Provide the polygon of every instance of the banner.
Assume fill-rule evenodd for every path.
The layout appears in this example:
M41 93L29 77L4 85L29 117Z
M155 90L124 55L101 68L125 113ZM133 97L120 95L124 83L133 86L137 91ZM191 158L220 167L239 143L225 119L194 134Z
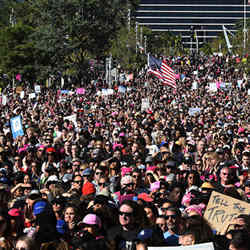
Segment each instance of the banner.
M148 247L148 250L214 250L214 247L212 242L208 242L210 243L194 244L196 245L184 246L168 247Z
M12 135L15 140L18 136L23 136L24 134L24 133L21 120L21 116L20 115L15 117L14 117L10 119L11 127Z
M245 202L222 194L217 192L213 191L210 198L205 212L204 217L217 232L217 233L224 234L226 231L229 225L235 217L236 217L241 214L249 214L250 208L250 204L249 204Z

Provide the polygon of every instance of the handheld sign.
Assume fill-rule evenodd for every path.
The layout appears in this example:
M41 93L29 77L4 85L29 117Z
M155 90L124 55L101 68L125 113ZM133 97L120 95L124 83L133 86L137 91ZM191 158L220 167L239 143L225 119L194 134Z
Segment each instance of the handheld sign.
M205 212L204 217L217 232L217 233L224 234L232 220L241 214L249 214L250 212L250 204L247 203L243 201L230 197L217 192L213 191L209 200L209 202Z
M167 247L163 246L165 247L148 247L148 250L214 250L214 246L212 242L208 242L210 243L193 244L195 245L185 246L181 246Z
M23 136L24 134L24 132L22 126L21 117L20 115L15 117L14 117L10 119L11 127L12 134L14 139L15 139L19 136Z

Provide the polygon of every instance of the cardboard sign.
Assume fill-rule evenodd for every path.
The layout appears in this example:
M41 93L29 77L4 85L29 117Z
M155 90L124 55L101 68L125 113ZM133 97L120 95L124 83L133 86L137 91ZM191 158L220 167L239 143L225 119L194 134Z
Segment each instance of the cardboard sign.
M22 126L21 117L20 115L15 117L14 117L10 119L11 127L12 135L15 140L18 136L23 136L24 134L24 132Z
M168 247L148 247L148 250L214 250L214 246L212 242L208 242L210 243L194 244L196 245L184 246Z
M23 90L22 86L17 86L16 89L16 93L19 94L23 91Z
M215 229L217 232L222 234L225 233L227 229L229 224L231 223L234 218L241 214L249 214L250 212L250 204L247 203L242 201L222 194L217 192L213 191L209 200L209 202L204 215L204 218L206 218L214 230Z

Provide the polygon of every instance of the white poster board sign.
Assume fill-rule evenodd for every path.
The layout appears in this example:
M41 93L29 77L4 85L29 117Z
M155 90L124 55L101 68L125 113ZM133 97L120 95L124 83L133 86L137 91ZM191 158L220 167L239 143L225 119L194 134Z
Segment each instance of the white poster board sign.
M142 98L141 109L142 112L148 110L150 107L149 99L148 98L144 98L143 100Z
M68 120L72 122L76 128L77 126L77 120L76 122L77 118L77 115L75 114L73 115L72 115L64 117L64 120Z
M25 92L23 91L21 91L20 96L21 99L23 99L25 94Z
M197 90L198 89L198 85L197 81L194 81L192 84L192 90Z
M35 91L35 93L41 93L41 89L40 85L35 85L35 89L34 87Z
M4 105L5 106L7 102L7 96L6 95L2 95L2 105Z
M148 247L148 250L214 250L214 246L212 242L208 242L210 243L195 244L195 245L188 246L184 246L168 247Z
M212 82L210 83L209 84L209 91L213 92L217 92L217 87L216 83Z
M30 93L29 95L29 99L32 99L36 97L36 94L34 93Z

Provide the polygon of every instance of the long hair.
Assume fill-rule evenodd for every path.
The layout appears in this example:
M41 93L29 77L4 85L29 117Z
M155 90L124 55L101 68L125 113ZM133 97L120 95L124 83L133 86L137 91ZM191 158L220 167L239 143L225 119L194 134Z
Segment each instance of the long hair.
M39 228L34 237L35 241L39 244L44 243L42 242L47 242L56 240L60 238L60 234L58 233L56 228L57 220L54 212L51 205L45 200L41 200L47 202L45 209L41 213L36 215L35 225L36 224ZM33 206L39 201L42 201L40 200L39 200L35 202Z

